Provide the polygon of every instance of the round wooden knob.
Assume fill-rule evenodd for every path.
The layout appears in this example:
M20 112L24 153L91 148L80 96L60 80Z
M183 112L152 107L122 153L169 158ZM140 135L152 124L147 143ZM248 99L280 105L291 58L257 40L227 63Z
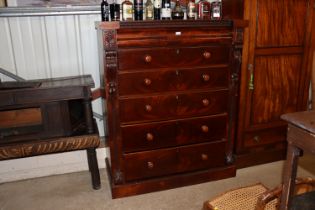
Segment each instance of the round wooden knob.
M147 167L150 169L152 169L154 166L153 162L149 161L147 163Z
M208 155L206 154L201 154L201 159L205 161L206 160L208 160Z
M148 55L146 55L145 58L145 62L150 63L152 60L152 56Z
M154 137L152 133L147 133L146 136L147 141L153 141Z
M208 126L204 125L202 125L201 128L202 132L207 133L209 130Z
M203 53L204 58L209 59L211 57L211 53L206 51Z
M152 111L152 106L150 105L146 105L145 108L146 111L148 112Z
M145 85L149 86L149 84L150 86L152 82L149 78L145 78L144 81Z
M202 77L203 81L206 82L210 80L210 76L207 74L203 74Z
M209 104L209 100L208 99L204 99L203 98L202 103L204 106L208 106Z

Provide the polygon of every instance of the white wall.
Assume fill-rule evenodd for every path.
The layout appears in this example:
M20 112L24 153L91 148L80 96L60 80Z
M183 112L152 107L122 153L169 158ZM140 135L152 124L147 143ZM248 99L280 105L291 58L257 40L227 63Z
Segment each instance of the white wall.
M0 67L26 79L35 79L78 75L87 74L91 74L97 87L99 87L99 69L97 40L95 26L94 22L100 20L100 14L88 14L84 15L43 16L23 17L0 17ZM65 153L33 157L6 161L0 161L0 183L27 178L43 176L83 170L87 170L86 156L85 151L77 151ZM98 149L99 166L104 168L105 149ZM97 113L102 114L101 102L98 100L93 103L93 111ZM103 121L97 120L101 137L104 136Z

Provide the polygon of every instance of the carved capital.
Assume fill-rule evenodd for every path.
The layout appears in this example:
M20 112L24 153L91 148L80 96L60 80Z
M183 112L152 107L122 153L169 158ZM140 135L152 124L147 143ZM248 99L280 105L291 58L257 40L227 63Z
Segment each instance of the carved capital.
M230 154L227 154L225 160L227 165L230 165L234 163L235 159L234 155L232 153L228 153Z
M105 50L111 50L116 49L117 45L116 38L116 31L114 30L105 30L104 33L103 38L104 46Z
M243 33L243 28L235 28L234 33L233 42L239 44L243 43L243 37L244 31Z
M114 170L113 179L114 177L114 182L117 183L121 183L123 180L123 175L121 171L117 170L115 172Z

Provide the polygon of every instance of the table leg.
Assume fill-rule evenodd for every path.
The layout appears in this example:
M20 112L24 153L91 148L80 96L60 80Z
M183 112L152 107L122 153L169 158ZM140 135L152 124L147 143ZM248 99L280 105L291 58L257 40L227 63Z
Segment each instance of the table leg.
M280 210L288 210L290 206L291 199L293 195L296 176L297 170L298 160L301 150L290 143L288 145L287 155L287 159L286 159L284 171L283 176L283 186L282 193L281 197Z
M93 118L92 114L91 101L88 99L84 99L83 103L85 112L85 117L87 129L87 131L89 134L93 133L94 129L93 128L93 120L92 120Z
M92 185L95 190L100 189L101 185L100 181L100 177L98 165L97 160L96 152L95 148L91 148L87 149L87 155L89 168L91 175L92 181Z

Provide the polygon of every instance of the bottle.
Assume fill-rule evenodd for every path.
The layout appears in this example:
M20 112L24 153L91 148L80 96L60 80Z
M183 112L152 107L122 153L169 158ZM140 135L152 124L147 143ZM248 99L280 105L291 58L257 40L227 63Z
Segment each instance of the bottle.
M161 19L164 20L170 20L171 18L171 4L170 0L162 0L161 16Z
M133 19L133 4L130 0L127 0L123 1L121 5L122 9L122 20L125 21L132 21Z
M187 19L196 19L196 7L195 0L189 0L188 4L187 5Z
M110 11L109 5L107 1L108 0L102 0L101 7L101 13L102 21L109 21Z
M154 0L154 20L160 20L161 18L161 0Z
M221 1L215 1L211 3L211 20L221 20L222 16L222 5Z
M115 1L111 4L110 5L110 11L111 21L119 21L120 19L120 5L116 3L116 0L113 0Z
M154 8L153 4L151 0L147 0L146 4L145 5L145 9L146 13L145 11L146 16L146 20L153 20L154 18Z
M181 7L180 2L179 0L176 0L175 6L172 12L172 19L183 19L184 17L184 13Z
M143 20L143 0L134 0L134 19L137 20Z
M211 6L209 2L205 0L200 0L198 4L198 19L203 19L210 20L210 12Z

